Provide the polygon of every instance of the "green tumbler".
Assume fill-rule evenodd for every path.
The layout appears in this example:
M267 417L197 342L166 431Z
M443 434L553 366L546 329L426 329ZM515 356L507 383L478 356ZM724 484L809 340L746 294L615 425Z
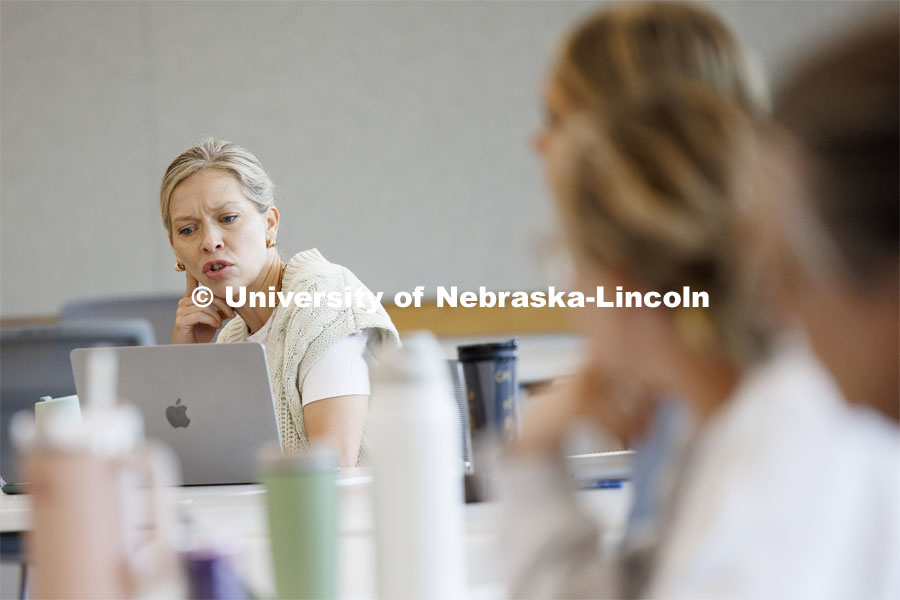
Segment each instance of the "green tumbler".
M285 455L276 447L260 452L260 465L266 496L271 552L278 597L282 599L332 599L337 597L337 546L339 501L337 489L337 472L335 455L329 448L313 448L308 453Z

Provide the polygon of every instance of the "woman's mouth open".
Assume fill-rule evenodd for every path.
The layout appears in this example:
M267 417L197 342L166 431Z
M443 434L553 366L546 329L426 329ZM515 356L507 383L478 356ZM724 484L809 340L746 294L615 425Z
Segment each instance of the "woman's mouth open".
M230 272L233 266L233 264L226 261L213 261L206 263L203 267L203 272L209 279L213 280L220 279Z

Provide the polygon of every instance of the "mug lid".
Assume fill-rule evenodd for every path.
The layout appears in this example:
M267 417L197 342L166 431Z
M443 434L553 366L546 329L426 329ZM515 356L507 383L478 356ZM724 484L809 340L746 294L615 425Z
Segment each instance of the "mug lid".
M507 341L457 346L458 359L463 362L470 362L474 361L517 358L518 346L518 339L514 338Z

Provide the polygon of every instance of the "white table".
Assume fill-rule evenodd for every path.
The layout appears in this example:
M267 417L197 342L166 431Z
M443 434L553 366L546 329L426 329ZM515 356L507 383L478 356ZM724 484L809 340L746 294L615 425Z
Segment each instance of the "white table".
M274 587L269 549L264 490L259 485L180 488L173 490L176 503L192 524L195 531L228 541L235 548L239 570L254 592L263 596L274 597ZM349 469L339 480L341 509L339 556L340 562L340 594L342 598L376 598L375 581L374 546L370 499L371 477ZM466 523L468 582L471 598L498 598L504 595L498 550L497 529L499 506L490 502L466 505ZM609 533L606 542L613 542L621 533L630 492L627 482L622 489L594 490L578 492L578 499ZM28 530L30 521L28 496L3 496L0 500L0 529L5 532Z

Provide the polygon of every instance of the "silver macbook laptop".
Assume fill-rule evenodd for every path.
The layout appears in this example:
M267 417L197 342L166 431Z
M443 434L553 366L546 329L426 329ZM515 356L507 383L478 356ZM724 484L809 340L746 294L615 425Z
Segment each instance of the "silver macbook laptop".
M267 443L280 443L277 422L263 345L256 343L196 344L111 348L89 348L72 350L71 359L77 392L84 406L89 400L86 390L88 356L95 352L110 352L116 354L118 365L118 396L125 402L135 405L142 414L147 437L164 441L180 458L183 483L189 485L232 484L258 482L255 458L260 446Z

